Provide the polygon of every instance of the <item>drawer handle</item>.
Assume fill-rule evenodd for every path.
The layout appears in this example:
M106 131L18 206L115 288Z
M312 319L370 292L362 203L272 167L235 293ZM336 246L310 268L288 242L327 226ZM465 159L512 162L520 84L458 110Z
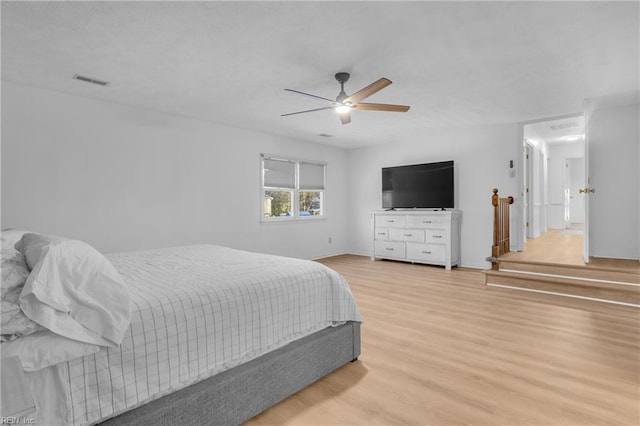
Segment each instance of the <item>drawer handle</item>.
M432 223L432 221L430 220L424 220L423 223Z
M385 248L385 250L389 251L393 251L395 249L391 248Z
M422 251L423 254L430 254L433 252L429 251Z
M386 235L386 233L384 232L379 232L376 234L381 235Z
M413 235L411 234L403 234L403 236L407 237L411 237Z
M392 223L396 221L393 220L388 220L385 222Z
M442 235L434 235L431 237L436 238L443 238Z

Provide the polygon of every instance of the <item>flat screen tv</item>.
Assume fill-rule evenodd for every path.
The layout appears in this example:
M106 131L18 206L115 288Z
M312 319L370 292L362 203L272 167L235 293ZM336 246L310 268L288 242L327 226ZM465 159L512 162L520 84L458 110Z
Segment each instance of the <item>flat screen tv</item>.
M454 208L454 162L450 161L391 167L382 168L382 207L386 209L409 208L432 208L437 209Z

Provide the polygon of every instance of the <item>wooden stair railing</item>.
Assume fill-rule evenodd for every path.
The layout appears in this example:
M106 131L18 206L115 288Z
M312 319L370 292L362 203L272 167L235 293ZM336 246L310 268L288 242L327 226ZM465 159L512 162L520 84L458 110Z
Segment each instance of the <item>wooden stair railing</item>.
M508 253L510 249L509 208L514 200L512 196L503 198L499 197L497 188L494 188L491 199L494 210L493 242L492 249L492 269L497 270L498 266L497 258L504 254Z

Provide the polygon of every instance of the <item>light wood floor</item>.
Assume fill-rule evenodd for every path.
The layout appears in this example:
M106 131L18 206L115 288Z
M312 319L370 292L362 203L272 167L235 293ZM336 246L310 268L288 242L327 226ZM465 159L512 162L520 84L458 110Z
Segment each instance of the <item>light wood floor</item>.
M539 237L526 240L523 252L510 252L503 256L506 259L525 261L552 263L599 268L608 268L635 271L640 273L640 262L633 260L611 259L591 257L589 263L585 264L583 258L583 236L573 233L576 230L567 230L568 232L558 229L553 229L543 233Z
M526 239L523 252L511 252L503 256L506 258L512 258L518 260L576 265L584 266L583 255L583 236L574 234L570 235L565 235L561 229L554 229L543 233L538 238Z
M481 271L459 268L447 272L444 268L387 261L371 262L367 257L344 255L321 261L346 276L363 315L362 354L358 361L347 365L251 420L247 424L314 425L389 425L396 424L419 425L640 425L640 309L485 287Z

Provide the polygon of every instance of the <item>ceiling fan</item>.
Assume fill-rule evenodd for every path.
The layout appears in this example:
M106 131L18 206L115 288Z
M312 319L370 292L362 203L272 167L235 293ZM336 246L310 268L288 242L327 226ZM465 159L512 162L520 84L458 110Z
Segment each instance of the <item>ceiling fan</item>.
M345 72L340 72L335 75L336 80L341 84L341 90L335 101L327 98L307 93L292 89L284 89L284 90L304 95L329 102L330 106L308 110L284 114L280 116L286 116L330 109L334 109L338 112L342 124L347 124L351 122L351 110L369 110L399 112L405 112L409 110L410 106L400 105L360 102L363 100L391 84L393 82L386 78L381 78L369 85L349 96L344 92L344 83L348 81L350 74Z

